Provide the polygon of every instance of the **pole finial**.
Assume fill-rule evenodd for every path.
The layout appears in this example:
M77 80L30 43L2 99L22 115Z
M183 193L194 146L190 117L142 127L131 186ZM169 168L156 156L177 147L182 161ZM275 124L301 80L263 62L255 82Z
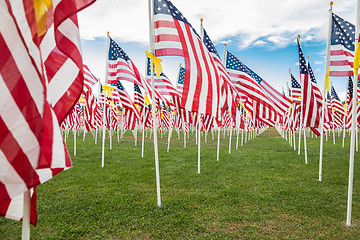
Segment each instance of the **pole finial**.
M200 21L203 22L203 18L200 18Z
M330 3L331 7L333 5L333 1L331 1Z
M107 35L109 35L109 31L107 31Z
M300 38L300 34L298 34L298 38Z

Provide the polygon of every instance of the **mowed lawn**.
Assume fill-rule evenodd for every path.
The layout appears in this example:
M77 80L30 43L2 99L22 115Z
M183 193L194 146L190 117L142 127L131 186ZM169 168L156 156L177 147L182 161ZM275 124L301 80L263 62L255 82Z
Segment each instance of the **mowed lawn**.
M216 162L216 153L217 135L213 141L210 133L205 144L203 135L201 145L201 173L197 174L197 148L194 134L187 141L187 148L183 148L183 134L178 141L176 132L171 140L170 152L166 152L167 144L167 133L159 142L160 177L162 206L156 206L156 189L153 147L153 139L146 138L145 156L141 159L141 140L135 147L132 135L129 130L119 144L113 136L113 149L109 151L109 138L106 142L105 167L101 169L101 140L96 146L90 132L83 143L81 133L77 140L77 155L73 157L73 136L70 132L67 143L73 164L73 168L59 174L53 179L38 187L38 225L31 228L31 239L288 239L360 239L360 173L359 152L355 156L354 193L353 198L353 226L349 227L345 226L346 216L349 152L349 135L346 139L345 148L341 148L341 138L337 138L334 146L331 138L324 144L323 181L318 181L319 138L308 138L308 158L309 164L305 165L303 150L299 156L274 128L270 128L235 151L236 136L232 138L233 146L231 154L228 153L229 138L221 136L220 160ZM21 222L0 218L0 239L21 239Z

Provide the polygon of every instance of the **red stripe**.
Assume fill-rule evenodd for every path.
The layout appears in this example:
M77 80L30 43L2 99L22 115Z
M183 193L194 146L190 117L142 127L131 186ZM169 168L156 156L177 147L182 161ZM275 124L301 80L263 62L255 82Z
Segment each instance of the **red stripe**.
M156 35L155 38L155 42L157 43L163 41L179 42L180 42L179 36L178 35L166 34L159 34L161 35Z
M354 63L352 62L350 62L346 60L337 60L335 61L330 61L330 66L351 66L353 68Z
M331 50L331 56L337 56L344 55L348 57L353 57L355 56L351 53L347 51L341 50Z

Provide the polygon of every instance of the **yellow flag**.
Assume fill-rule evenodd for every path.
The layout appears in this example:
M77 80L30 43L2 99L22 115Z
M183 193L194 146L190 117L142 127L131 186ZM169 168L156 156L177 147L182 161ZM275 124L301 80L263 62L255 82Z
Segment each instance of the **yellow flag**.
M145 104L148 105L150 104L150 101L148 96L147 95L146 93L145 95Z
M106 97L111 97L112 95L111 91L114 89L113 87L104 85L102 86L103 90L102 92L104 93Z
M38 32L38 36L41 36L46 33L47 29L47 12L52 6L52 0L33 0L35 15L37 24Z
M354 59L354 74L357 75L358 75L358 72L360 60L360 42L358 42L356 48Z
M160 64L162 60L163 59L161 59L157 57L156 57L147 51L146 50L146 54L148 58L152 59L153 64L154 64L156 76L157 74L158 78L160 78L160 74L163 72L162 69L161 64Z
M325 86L326 91L329 91L330 89L330 83L329 72L329 68L327 68L327 72Z

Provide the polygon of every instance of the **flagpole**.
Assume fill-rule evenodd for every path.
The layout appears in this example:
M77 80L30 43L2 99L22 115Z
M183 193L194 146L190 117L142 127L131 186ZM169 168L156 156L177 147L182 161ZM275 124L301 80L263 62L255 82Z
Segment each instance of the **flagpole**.
M324 80L323 100L322 101L322 111L320 125L320 148L319 169L319 181L322 181L322 169L323 149L323 144L324 126L324 122L325 110L326 106L325 103L326 95L328 88L328 71L330 60L330 50L331 42L332 22L332 12L333 2L330 2L329 16L328 35L326 53L325 69Z
M104 167L104 163L105 139L105 113L106 115L105 108L105 99L106 97L104 92L103 114L103 128L102 151L102 168ZM107 32L107 41L106 58L105 75L105 84L107 84L108 74L108 59L109 47L110 43L109 32ZM100 83L100 80L99 81Z
M357 119L357 93L358 71L359 65L357 58L359 57L357 51L357 46L359 34L360 20L360 0L357 0L357 18L356 23L355 42L355 46L354 69L354 73L353 96L353 110L351 134L350 150L349 171L348 195L347 210L347 216L346 225L351 227L352 200L353 186L354 159L355 147L355 139Z
M217 149L217 161L219 161L219 156L220 140L220 136L221 128L219 124L220 123L217 123L218 127L218 134ZM225 67L226 55L226 43L224 43L224 48L223 59L223 63Z
M23 211L22 228L22 240L30 240L30 190L26 190L23 194L24 194L23 205Z
M155 100L154 79L154 67L152 58L150 58L151 80L152 97L153 119L154 144L155 162L156 177L157 195L157 204L160 208L161 204L160 183L159 165L158 152L157 131L157 122L155 110ZM153 9L152 0L148 0L149 14L149 26L150 50L151 54L154 54L155 47L154 30L153 13Z
M146 121L145 116L146 118L145 113L145 109L146 105L145 101L145 97L144 96L143 107L142 112L143 120L143 124L142 139L142 159L144 155L144 142L145 134L144 136L145 130L145 123Z
M74 138L74 156L76 156L76 130L73 130Z

